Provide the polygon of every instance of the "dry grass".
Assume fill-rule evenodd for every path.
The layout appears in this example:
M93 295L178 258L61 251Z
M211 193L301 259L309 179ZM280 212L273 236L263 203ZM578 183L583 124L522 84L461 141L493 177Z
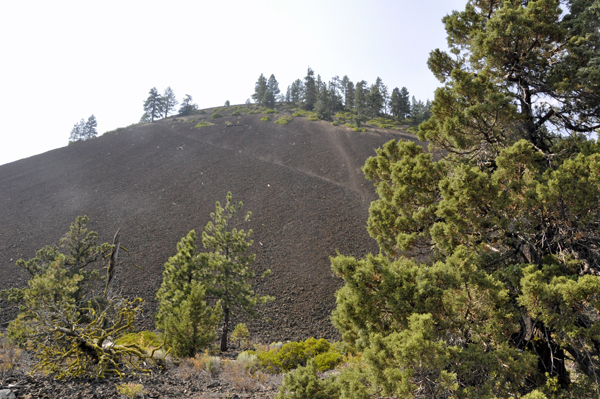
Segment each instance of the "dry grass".
M4 377L14 373L20 369L24 354L23 351L16 346L8 342L4 335L0 334L0 378L4 378Z

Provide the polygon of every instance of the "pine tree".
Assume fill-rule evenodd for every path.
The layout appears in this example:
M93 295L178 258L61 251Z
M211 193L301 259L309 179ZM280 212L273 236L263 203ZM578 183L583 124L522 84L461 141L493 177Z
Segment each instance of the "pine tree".
M409 93L406 87L402 87L402 88L400 92L399 114L401 119L405 119L409 117L410 117L410 100Z
M164 114L164 118L168 117L169 113L170 113L175 110L175 108L178 104L178 102L173 91L169 85L165 91L162 97L162 107Z
M197 254L195 245L196 235L193 229L177 244L177 254L169 259L163 272L163 280L155 298L159 301L159 309L156 315L156 327L165 332L167 342L173 349L175 355L181 357L192 357L213 341L216 336L216 327L221 317L221 310L219 304L212 308L207 305L205 296L206 290L205 282L208 274L208 257L204 254Z
M304 80L303 103L303 108L306 110L313 110L317 100L318 87L314 75L314 71L308 66L306 78L305 76Z
M363 80L356 83L355 97L354 101L356 117L355 117L357 125L360 126L360 123L366 119L366 116L368 107L365 89L367 82Z
M79 123L74 124L74 125L70 133L69 142L74 142L81 141L85 139L85 123L84 119L81 119Z
M255 103L262 103L265 93L268 89L268 86L267 81L262 72L255 84L255 91L253 95L251 96Z
M84 133L85 139L90 139L96 137L97 137L97 122L95 116L92 114L88 119L86 123L85 122Z
M290 97L291 101L296 105L298 105L302 102L303 98L304 87L302 82L299 78L293 82L291 86Z
M217 201L215 213L211 213L212 221L207 224L202 235L202 244L207 251L209 275L206 279L207 283L207 294L219 300L223 311L223 325L220 342L221 351L227 351L227 337L230 326L230 320L232 312L238 312L255 317L257 305L273 299L271 297L255 295L250 283L254 276L254 272L247 267L255 260L255 254L247 255L246 251L253 242L250 238L252 231L239 230L233 226L236 222L236 214L244 208L242 202L232 202L232 193L228 192L224 208ZM243 221L247 222L251 215L249 211Z
M366 111L369 116L373 118L377 117L380 112L384 107L383 86L382 80L378 77L375 83L370 87L369 91L365 94L366 106Z
M145 119L151 122L158 118L162 115L162 111L163 103L162 98L154 86L150 91L147 99L144 104Z
M413 142L390 141L366 161L363 171L375 184L379 198L370 205L368 231L379 244L381 253L360 259L338 255L332 262L333 271L346 282L336 295L337 307L332 318L346 342L361 351L364 367L346 372L338 380L356 385L354 391L380 396L437 398L442 397L534 397L538 398L599 397L600 355L600 201L600 143L583 135L600 128L600 64L596 61L600 42L600 19L596 2L543 0L537 1L470 1L464 10L444 17L451 52L433 51L427 64L444 85L436 91L430 118L419 126L418 139L429 142L439 161ZM408 255L429 254L430 261L418 261Z
M186 94L181 104L178 114L181 116L189 115L198 110L198 106L194 103L193 102L192 96L188 94Z
M392 115L397 119L404 119L401 110L402 105L401 102L401 98L400 89L396 87L392 90L390 102L390 110Z
M274 75L272 74L269 78L267 85L268 89L268 91L272 94L268 97L273 99L271 103L267 105L266 103L265 105L273 109L275 100L278 99L280 92L279 85Z

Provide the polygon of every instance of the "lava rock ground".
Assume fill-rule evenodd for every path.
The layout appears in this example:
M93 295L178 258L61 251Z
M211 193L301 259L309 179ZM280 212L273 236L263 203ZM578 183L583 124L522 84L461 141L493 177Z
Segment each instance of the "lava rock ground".
M335 303L334 294L342 282L331 273L329 258L337 253L359 257L379 249L366 230L369 204L375 197L373 185L364 178L361 168L369 156L375 155L375 149L392 139L416 140L415 136L399 131L371 128L363 134L342 126L336 127L325 121L311 121L298 117L286 125L260 121L261 115L230 116L212 120L208 114L170 118L117 130L88 141L79 142L29 158L0 166L0 288L26 285L27 274L14 265L18 258L34 258L36 250L47 244L56 244L78 215L87 215L91 218L90 229L99 232L99 242L110 242L116 230L121 228L122 245L129 249L129 255L122 255L115 283L124 295L142 297L145 301L145 316L138 327L152 330L154 326L152 315L157 307L155 295L161 283L164 264L175 252L177 242L193 228L199 234L209 220L216 200L223 202L229 190L235 200L244 201L244 211L252 211L252 218L246 227L253 229L255 262L252 266L258 277L268 268L273 274L265 279L258 278L253 282L256 293L273 296L276 300L260 308L261 319L247 321L254 341L267 342L305 339L309 337L340 338L329 318ZM15 316L18 309L0 301L0 330ZM209 121L212 126L195 128L199 121ZM246 321L242 316L233 322ZM280 116L290 111L279 110Z

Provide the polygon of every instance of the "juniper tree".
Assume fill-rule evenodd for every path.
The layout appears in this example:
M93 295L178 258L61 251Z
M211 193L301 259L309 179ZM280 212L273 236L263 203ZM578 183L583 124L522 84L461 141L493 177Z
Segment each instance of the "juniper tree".
M382 253L359 259L339 255L331 261L334 272L346 282L336 295L337 307L332 318L346 341L362 352L364 367L346 370L337 380L343 397L388 396L429 398L452 397L472 398L489 397L600 397L600 192L600 143L584 135L600 128L600 67L597 50L600 46L600 9L597 1L470 1L464 10L444 17L450 52L432 51L428 65L444 86L436 91L429 120L419 126L418 138L430 143L431 154L412 142L392 141L377 150L377 155L368 159L363 170L374 183L379 197L369 208L368 231L378 242ZM419 253L429 258L423 262L410 257Z

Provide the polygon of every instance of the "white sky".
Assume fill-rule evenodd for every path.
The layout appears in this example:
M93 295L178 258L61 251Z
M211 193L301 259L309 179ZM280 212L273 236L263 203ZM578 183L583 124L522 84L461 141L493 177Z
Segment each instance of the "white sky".
M309 66L326 81L336 75L347 75L354 82L364 79L371 85L379 75L389 89L405 86L419 100L432 99L434 90L440 85L427 68L426 63L429 52L436 48L446 48L445 31L440 19L454 9L464 9L465 0L284 0L108 1L17 1L1 0L0 5L0 165L67 145L70 131L76 122L93 114L97 117L99 134L138 122L143 112L142 106L152 86L161 93L170 85L180 102L185 94L190 94L201 108L220 106L228 99L233 104L243 103L249 98L259 74L275 75L283 92L293 80L304 77Z

